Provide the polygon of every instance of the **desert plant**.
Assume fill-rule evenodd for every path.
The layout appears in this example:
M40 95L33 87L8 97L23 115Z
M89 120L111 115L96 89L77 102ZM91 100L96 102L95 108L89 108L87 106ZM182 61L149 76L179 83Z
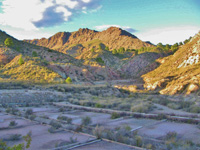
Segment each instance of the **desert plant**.
M9 124L10 127L16 126L17 124L17 122L13 121L12 120Z
M68 84L71 84L72 83L72 79L69 77L64 81Z
M6 38L4 42L5 45L9 47L14 45L13 42L11 38Z
M58 129L62 127L63 126L59 123L55 121L51 121L50 124L53 128Z
M20 140L21 138L21 134L12 134L11 136L10 134L9 140L12 141Z
M102 136L104 129L103 127L96 126L94 130L93 128L93 135L97 136L96 137L96 138L101 139L102 137Z
M83 122L80 124L86 126L92 123L92 121L90 117L88 116L84 117L83 117L81 122Z
M72 118L71 118L64 116L58 116L57 119L60 120L67 121L68 124L71 124L72 122Z
M32 54L33 57L37 57L38 55L36 51L33 51Z
M24 64L24 60L23 59L21 55L18 61L19 66L20 65Z
M114 111L111 115L111 119L113 119L120 118L120 114L119 114L115 112Z
M7 146L6 142L3 142L0 138L0 150L25 150L25 148L28 149L30 146L32 140L30 135L27 134L26 136L23 136L23 138L26 142L26 146L24 144L24 143L16 145L15 145L12 147Z
M32 115L33 114L33 110L31 109L27 109L25 113L26 116Z

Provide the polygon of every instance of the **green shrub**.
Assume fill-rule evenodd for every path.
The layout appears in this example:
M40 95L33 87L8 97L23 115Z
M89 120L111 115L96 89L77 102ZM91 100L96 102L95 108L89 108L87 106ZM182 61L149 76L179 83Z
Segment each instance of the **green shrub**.
M93 128L93 135L95 135L97 139L101 139L102 137L103 131L106 130L102 127L96 126L94 130Z
M93 49L92 47L91 52L95 52L94 47Z
M24 60L23 60L22 56L21 56L18 61L19 66L20 65L24 64Z
M102 108L102 105L98 103L96 103L95 106L97 108Z
M11 121L9 124L10 127L16 126L18 124L14 121Z
M33 110L31 109L27 109L25 113L26 116L32 115L33 114Z
M102 58L101 57L97 57L96 60L97 63L104 64L104 62Z
M21 138L21 134L12 134L11 136L10 134L9 140L14 141L22 139Z
M68 84L71 84L72 83L72 79L69 77L64 81Z
M120 114L119 114L115 112L114 111L111 115L111 119L113 119L120 118Z
M57 119L60 120L67 121L68 124L71 124L72 122L72 118L71 118L64 116L58 116Z
M90 117L88 116L84 117L83 117L81 122L83 122L80 124L86 126L92 123L92 121Z
M10 38L6 38L6 40L4 42L5 45L9 47L14 45L12 39Z
M36 51L33 51L32 54L33 57L37 57L38 55Z
M58 129L62 127L63 126L59 123L55 121L51 121L50 124L53 128Z

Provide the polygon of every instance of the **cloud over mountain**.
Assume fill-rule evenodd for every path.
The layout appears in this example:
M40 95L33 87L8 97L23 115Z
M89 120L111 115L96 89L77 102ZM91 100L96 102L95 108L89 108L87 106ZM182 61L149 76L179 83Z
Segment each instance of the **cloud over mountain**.
M2 25L9 26L17 28L22 28L28 30L37 29L43 27L48 27L57 25L67 21L69 21L74 17L81 13L86 13L84 12L95 10L100 8L100 1L102 0L3 0L1 8L2 6L3 11L0 15L0 24Z

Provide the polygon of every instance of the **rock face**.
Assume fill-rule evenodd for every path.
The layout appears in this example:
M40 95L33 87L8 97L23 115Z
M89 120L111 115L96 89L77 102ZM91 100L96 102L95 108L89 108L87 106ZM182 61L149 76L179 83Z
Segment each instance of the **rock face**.
M199 57L200 53L200 33L198 33L186 44L181 47L175 54L165 58L165 61L156 69L155 70L144 75L143 76L145 83L144 87L149 90L155 90L155 89L159 90L161 94L173 94L182 93L189 94L193 92L198 92L199 88L200 78L200 71L199 69L200 65L199 61L200 61Z

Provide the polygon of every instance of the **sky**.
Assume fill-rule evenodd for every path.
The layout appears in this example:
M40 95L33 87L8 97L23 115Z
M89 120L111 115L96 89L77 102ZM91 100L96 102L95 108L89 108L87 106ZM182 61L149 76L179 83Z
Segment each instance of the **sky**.
M0 29L6 32L19 40L40 38L44 37L47 38L58 32L71 32L76 31L80 28L87 28L99 31L105 30L111 26L119 27L133 34L143 41L149 41L155 44L160 42L164 44L172 44L183 41L191 36L194 36L200 29L200 0L0 0Z

